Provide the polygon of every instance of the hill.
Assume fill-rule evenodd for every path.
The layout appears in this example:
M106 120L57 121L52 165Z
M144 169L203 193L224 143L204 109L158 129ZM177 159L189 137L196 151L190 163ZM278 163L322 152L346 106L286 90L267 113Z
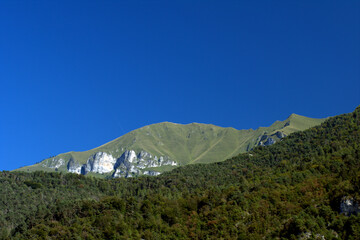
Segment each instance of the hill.
M143 175L157 175L162 172L170 170L180 166L197 163L209 163L222 161L236 155L250 150L256 146L261 145L270 145L293 132L300 131L319 124L326 119L314 119L292 114L289 118L283 121L277 121L269 127L261 127L256 130L237 130L233 128L224 128L209 124L192 123L185 125L167 122L150 125L137 129L97 148L83 152L69 152L45 160L37 164L18 169L15 171L28 171L28 172L40 170L47 171L52 171L71 172L103 177L129 177Z
M282 141L270 146L259 146L250 152L241 154L226 161L209 164L193 164L180 167L156 177L145 176L127 179L122 178L107 180L73 174L34 172L1 172L0 177L0 236L5 239L104 239L360 239L360 106L354 112L331 118L320 125L305 131L291 134Z

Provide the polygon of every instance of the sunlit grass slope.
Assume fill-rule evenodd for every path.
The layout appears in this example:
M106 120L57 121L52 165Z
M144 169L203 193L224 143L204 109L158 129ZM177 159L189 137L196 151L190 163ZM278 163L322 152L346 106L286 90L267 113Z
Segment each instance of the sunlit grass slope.
M192 123L185 125L167 122L160 123L147 126L135 130L101 146L84 152L69 152L56 156L57 159L61 158L68 161L71 157L81 164L86 163L87 159L93 154L97 152L106 152L111 154L118 159L125 150L134 150L138 153L139 151L143 150L157 156L168 156L177 162L181 165L196 163L209 163L224 160L240 153L245 152L250 150L259 143L260 139L264 134L269 135L273 134L279 131L287 135L294 132L304 130L316 125L320 124L326 119L314 119L292 114L289 118L283 121L277 121L269 127L261 127L255 130L237 130L233 128L224 128L209 124ZM21 168L17 170L28 171L43 170L52 171L42 166L43 162L30 166ZM57 171L66 171L66 166L62 166Z

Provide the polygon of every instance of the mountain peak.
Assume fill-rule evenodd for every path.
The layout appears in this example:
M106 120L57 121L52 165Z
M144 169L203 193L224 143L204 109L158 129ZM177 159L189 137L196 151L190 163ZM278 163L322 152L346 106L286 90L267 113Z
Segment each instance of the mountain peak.
M286 119L291 119L300 117L304 117L303 116L293 113Z
M277 121L269 127L260 128L256 130L239 130L229 127L224 128L211 124L198 123L196 122L185 124L174 123L166 121L149 125L143 127L132 131L118 138L96 148L82 152L71 152L59 155L45 160L38 164L20 169L24 171L33 171L37 170L73 172L80 173L84 167L84 174L89 172L99 174L107 173L111 175L113 171L119 170L114 176L128 176L130 171L132 175L153 174L171 169L177 166L185 165L195 163L206 163L222 161L234 156L239 153L245 152L256 146L265 132L271 134L280 131L286 135L288 135L293 132L303 130L321 123L321 120L302 117L296 114L291 114L287 120L283 121ZM129 161L124 160L125 155L130 152L137 158L129 157Z

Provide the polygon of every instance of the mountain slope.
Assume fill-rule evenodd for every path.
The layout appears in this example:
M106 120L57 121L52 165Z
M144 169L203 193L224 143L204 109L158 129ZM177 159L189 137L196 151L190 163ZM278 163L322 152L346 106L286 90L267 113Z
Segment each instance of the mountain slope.
M208 164L190 164L165 173L157 177L141 177L134 179L96 179L73 174L35 172L31 173L19 172L0 172L0 239L194 239L360 239L360 107L353 112L331 118L319 126L293 134L273 146L258 147L248 153L241 154L223 162Z
M237 130L233 128L224 128L209 124L205 124L193 123L185 125L166 122L151 125L135 130L97 148L82 152L68 152L46 160L34 165L18 169L18 171L34 171L38 170L51 171L68 171L78 173L108 176L119 177L129 177L143 174L152 175L156 175L164 171L173 169L178 166L196 163L208 163L222 161L243 152L248 151L258 145L270 145L293 132L300 131L319 124L325 119L314 119L292 114L289 118L284 121L277 121L269 127L261 127L256 130Z

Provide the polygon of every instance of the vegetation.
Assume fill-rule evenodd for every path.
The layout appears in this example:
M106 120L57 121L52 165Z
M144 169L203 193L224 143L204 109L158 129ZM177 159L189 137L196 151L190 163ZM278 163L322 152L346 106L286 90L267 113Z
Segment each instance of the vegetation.
M4 239L171 239L319 239L360 239L360 215L352 214L348 216L340 213L340 202L344 197L360 200L360 106L353 113L341 115L327 120L321 125L302 132L292 134L276 144L266 147L258 147L248 153L241 154L223 162L208 164L196 164L180 167L156 177L142 177L130 179L114 179L108 180L72 174L39 172L28 173L22 172L0 172L0 237Z
M186 165L192 163L209 163L223 161L238 154L250 150L258 144L262 135L266 133L270 135L280 131L287 135L294 132L307 129L313 126L318 125L324 121L324 119L314 119L292 114L289 118L284 121L277 121L269 127L261 127L256 130L237 130L233 128L224 128L208 124L193 123L185 125L166 122L151 125L135 130L97 148L88 151L80 152L70 152L46 159L40 163L18 169L17 171L55 171L55 167L49 168L53 162L53 158L65 160L63 165L57 168L58 171L67 172L67 163L71 158L81 164L85 164L91 155L101 151L111 154L114 158L119 158L125 150L134 150L138 153L143 150L155 156L166 156L175 161L180 165ZM157 171L163 172L172 169L166 168L161 168ZM108 173L108 177L113 173Z

